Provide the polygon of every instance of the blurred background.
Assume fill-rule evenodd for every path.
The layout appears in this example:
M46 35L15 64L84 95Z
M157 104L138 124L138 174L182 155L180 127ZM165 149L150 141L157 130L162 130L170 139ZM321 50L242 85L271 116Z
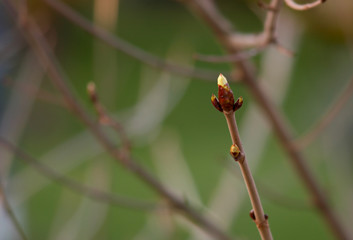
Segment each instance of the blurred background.
M213 82L181 76L149 66L122 52L112 48L62 17L42 1L27 1L29 13L34 16L52 47L75 93L92 117L97 117L86 93L86 84L91 81L95 83L100 100L110 114L122 124L132 144L131 154L164 184L190 203L237 239L259 239L257 228L248 216L251 206L239 169L228 153L231 141L224 117L211 106L210 95L217 92L216 75ZM81 122L71 113L60 94L51 83L35 55L17 30L11 17L1 3L0 8L0 135L42 163L63 175L88 186L125 197L132 201L163 202L149 187L127 171L109 156ZM292 58L271 47L251 59L257 69L259 82L286 117L294 135L301 142L336 99L349 87L353 74L353 2L349 0L330 1L312 10L301 12L282 7L277 26L277 35L281 44L295 53ZM136 239L209 239L201 230L183 217L166 209L151 209L111 205L92 200L44 176L17 156L0 145L0 169L4 192L20 223L29 239ZM230 76L231 67L225 63L205 63L194 58L195 54L223 55L223 51L211 31L180 2L156 0L101 0L89 1L65 1L77 12L94 23L128 42L161 58L197 69L205 69ZM273 133L265 117L245 87L237 82L230 84L236 97L244 96L244 104L236 115L247 157L260 193L275 239L334 239L322 218L311 205L309 196ZM338 216L348 229L353 221L353 145L353 97L348 100L329 125L311 142L303 145L303 152L329 198ZM265 11L257 6L256 1L231 1L221 0L216 2L222 12L240 32L261 32ZM0 240L20 239L3 207L0 213ZM121 141L111 128L104 127L118 146Z

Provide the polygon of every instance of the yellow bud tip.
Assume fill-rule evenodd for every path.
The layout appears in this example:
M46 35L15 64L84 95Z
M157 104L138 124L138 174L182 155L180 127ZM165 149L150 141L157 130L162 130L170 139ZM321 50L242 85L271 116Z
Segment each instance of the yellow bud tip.
M217 80L219 86L221 86L225 88L228 88L228 82L225 77L221 74L220 74Z
M239 100L239 104L242 104L243 102L243 97L242 96L238 98Z
M217 97L213 94L212 93L211 99L212 103L216 98Z

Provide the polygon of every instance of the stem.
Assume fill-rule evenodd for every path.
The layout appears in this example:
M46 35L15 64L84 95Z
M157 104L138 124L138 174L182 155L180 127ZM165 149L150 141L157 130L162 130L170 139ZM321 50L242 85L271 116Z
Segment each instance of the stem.
M234 110L229 112L224 112L224 113L232 140L233 144L236 144L239 148L243 157L241 160L237 161L238 162L245 182L251 202L253 208L255 213L255 222L262 239L265 240L273 240L272 236L268 221L265 217L264 211L262 205L251 171L247 163L246 158L240 138L238 129L234 113Z
M4 187L3 188L1 181L0 184L0 203L2 202L4 208L16 230L20 236L21 239L24 240L28 240L28 239L24 231L16 217L11 207L5 194Z

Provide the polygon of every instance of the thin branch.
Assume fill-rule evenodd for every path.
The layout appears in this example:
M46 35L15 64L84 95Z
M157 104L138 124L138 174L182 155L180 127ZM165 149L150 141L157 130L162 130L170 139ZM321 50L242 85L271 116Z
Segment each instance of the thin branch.
M216 108L224 113L233 144L231 148L231 154L233 157L239 164L248 192L254 212L254 217L253 219L256 225L261 236L262 240L273 240L267 217L265 216L260 197L258 193L257 188L250 169L247 163L246 156L243 148L238 129L234 112L241 107L243 101L241 97L234 104L234 98L233 94L225 77L221 73L218 79L218 93L219 101L212 95L212 101L213 105L217 106Z
M297 139L296 138L295 143L299 149L304 149L314 141L325 129L334 119L336 117L353 94L353 77L342 92L333 102L330 106L328 110L324 113L322 117L316 121L308 131Z
M260 87L254 74L253 67L248 61L240 61L232 65L241 71L243 81L253 96L256 101L262 109L270 122L279 141L283 148L290 158L291 161L302 181L312 196L313 203L326 221L333 233L338 239L345 240L351 239L350 235L346 231L331 208L328 198L323 192L308 165L307 166L308 161L296 147L296 146L292 140L293 138L289 127L283 119L282 115L276 107ZM220 13L217 14L220 20L207 17L209 10L209 0L193 0L185 2L187 3L192 2L191 8L204 19L205 22L209 25L220 42L228 52L230 55L240 51L239 46L233 43L232 36L229 36L229 32L220 31L223 29L222 24L225 20L222 18ZM218 12L217 8L210 10L213 12ZM273 4L279 1L277 0L271 0ZM267 19L274 19L273 17ZM210 24L210 18L212 21Z
M16 90L20 92L28 95L32 97L32 96L42 101L47 103L56 105L64 108L68 108L62 97L44 89L36 89L31 85L27 83L16 83L19 85L18 88L13 88L16 92ZM9 78L5 78L2 84L6 87L12 87L15 85L14 84L13 80Z
M222 56L213 56L197 55L197 59L209 62L237 62L245 60L254 56L263 51L268 45L274 45L283 54L291 56L291 51L283 47L275 36L276 24L280 9L281 4L281 0L272 0L269 5L259 2L260 6L267 10L263 31L261 33L253 34L246 34L234 33L230 27L224 30L220 28L225 20L215 9L216 9L213 2L207 1L203 5L203 11L199 11L198 0L190 3L191 7L200 14L202 14L204 18L210 25L217 34L219 36L223 35L222 41L230 41L232 45L240 49L252 47L256 48L243 52L239 51ZM213 16L215 17L210 17L209 15Z
M294 1L296 0L285 0L285 3L291 8L295 10L302 11L308 10L318 6L327 1L325 0L317 0L311 3L303 4L299 4Z
M9 218L16 230L20 236L22 240L28 240L28 239L24 231L16 217L10 205L6 196L4 188L1 182L0 183L0 202L2 202L2 204L9 217Z
M274 189L263 182L259 181L257 181L258 190L261 195L267 200L279 206L289 209L293 210L308 211L313 210L313 206L308 202L301 201L287 196L275 190ZM238 171L234 171L237 170L233 168L229 168L229 167L225 165L226 169L230 172L231 172L234 177L238 179L242 179L242 176L240 176ZM224 161L222 161L222 165L223 164L227 163Z
M131 146L131 144L123 128L120 123L112 118L106 111L103 105L100 103L99 98L96 92L96 88L94 83L90 82L87 86L87 92L94 107L97 113L99 118L99 122L104 125L108 125L112 127L121 138L122 140L123 152L124 150L127 154L130 150Z
M272 0L270 4L266 7L272 10L267 10L264 24L264 28L262 32L257 34L244 34L234 33L228 34L228 41L231 42L232 46L238 49L253 47L263 48L271 44L276 45L278 41L275 35L276 25L280 10L281 4L281 0ZM219 24L214 25L218 28ZM198 2L199 0L193 1ZM230 53L233 54L235 53Z
M181 76L189 77L211 81L216 77L218 73L211 71L200 69L196 70L192 68L174 63L166 61L141 49L118 37L95 25L88 20L81 16L69 7L61 2L56 0L44 0L51 8L71 22L78 26L95 37L101 40L110 46L152 67L160 69L164 71L168 71Z
M22 160L28 164L41 174L47 178L71 190L76 193L87 197L93 200L112 205L116 205L133 209L146 210L153 210L159 207L155 204L151 203L128 198L116 195L95 189L84 185L65 176L51 168L43 164L26 153L6 140L0 137L0 145L8 151L16 155Z
M203 230L217 239L224 240L231 240L224 232L184 201L175 195L170 191L132 158L123 151L119 151L106 135L102 131L99 126L96 125L86 113L81 104L78 102L68 86L63 73L52 52L36 24L28 17L26 24L20 25L21 32L33 49L42 65L47 67L49 76L53 83L62 94L74 113L88 128L105 149L116 161L124 166L128 170L134 174L146 184L148 185L160 195L167 200L171 207L179 211L184 215L200 226ZM11 0L3 0L10 12L17 17L17 11Z
M194 57L195 59L206 62L220 63L231 62L235 62L245 60L255 56L262 52L265 49L263 48L259 49L252 49L245 51L244 51L230 55L225 55L221 56L215 55L210 55L196 54Z

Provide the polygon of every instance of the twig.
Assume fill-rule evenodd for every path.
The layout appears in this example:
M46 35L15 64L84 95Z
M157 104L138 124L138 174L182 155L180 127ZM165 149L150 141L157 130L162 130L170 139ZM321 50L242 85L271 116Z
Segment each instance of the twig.
M18 88L13 88L13 90L21 92L21 94L25 94L38 99L42 101L47 103L56 105L64 108L68 108L66 104L61 97L61 96L55 94L47 90L43 89L37 89L35 88L31 85L27 83L16 83L18 86ZM4 80L2 84L6 87L13 87L14 83L12 79L8 78L4 79Z
M93 200L112 205L116 205L134 209L145 210L153 210L157 208L156 204L151 203L137 200L115 195L86 186L63 175L59 173L53 169L43 164L26 153L6 140L0 137L0 145L8 151L13 153L40 173L44 176L68 188L74 192L81 194Z
M261 201L250 169L247 163L246 157L240 138L235 116L235 111L241 107L243 102L241 96L234 104L234 99L233 94L225 77L221 73L218 78L218 93L219 101L213 94L212 99L213 106L214 104L217 109L224 113L226 119L233 144L231 148L231 154L235 160L239 163L240 168L242 172L243 178L246 185L253 209L254 209L254 215L253 219L263 240L273 240L267 218L265 216Z
M171 72L182 76L189 77L211 81L217 76L216 72L205 70L200 69L196 70L192 68L184 66L178 65L174 63L166 61L143 50L138 48L131 44L118 37L95 25L74 11L66 5L59 1L55 0L45 0L46 3L54 10L73 23L97 38L114 48L152 67Z
M270 4L266 7L272 9L267 12L264 24L264 28L262 32L257 34L246 34L232 33L227 37L229 42L231 42L232 46L240 49L250 47L256 47L263 48L271 44L276 44L278 41L275 36L276 24L281 4L281 0L272 0ZM195 0L192 2L199 2L199 4L205 5L199 0ZM219 27L219 23L213 26ZM230 53L233 54L235 53Z
M2 204L16 230L20 236L22 240L28 240L28 239L24 231L16 217L10 205L6 196L4 188L1 182L0 183L0 204L2 201Z
M216 56L218 55L210 55L196 54L194 57L195 59L200 60L206 62L220 63L229 62L235 62L245 60L257 55L263 51L264 49L265 48L260 48L258 49L252 49L245 51L244 51L230 55Z
M99 118L99 122L104 125L108 125L112 127L122 139L123 151L129 152L130 148L131 148L131 144L123 128L120 123L110 117L107 113L105 109L102 105L99 100L99 98L96 92L96 88L94 83L90 82L87 86L87 92L94 107L97 113Z
M28 18L25 25L20 26L21 32L33 49L42 65L47 67L49 76L53 83L62 94L74 113L89 129L96 138L106 150L116 161L124 166L128 170L134 174L146 184L148 185L160 195L167 200L171 207L179 211L189 218L216 239L225 240L230 240L230 238L221 230L206 218L201 215L181 199L173 194L130 156L121 151L118 150L110 140L90 118L86 113L81 105L77 100L67 85L65 78L52 52L36 24L29 18ZM12 1L8 0L3 1L11 12L17 17L17 11Z
M291 8L295 10L301 11L308 10L324 3L327 0L317 0L311 3L303 4L299 4L297 3L293 0L285 0L285 3Z
M264 199L274 203L281 207L293 210L297 210L306 211L313 210L313 206L308 202L301 201L287 196L275 190L271 187L261 181L257 183L259 193L263 196ZM232 175L233 176L238 179L242 179L242 176L238 174L240 173L233 168L229 168L229 167L225 165L226 168ZM225 161L222 161L222 164L225 164Z
M333 120L339 113L350 98L353 92L353 78L352 78L340 95L336 98L330 106L328 110L324 113L322 117L316 121L308 131L297 139L296 138L295 143L299 149L303 149L305 148L315 140L322 132Z
M297 148L292 140L293 138L289 127L283 119L282 115L263 91L257 83L255 75L252 67L248 61L240 61L232 65L241 71L243 81L247 86L256 101L262 109L270 122L279 141L283 148L289 156L292 163L301 179L312 196L313 203L326 221L333 233L338 239L345 240L352 239L346 231L331 208L331 207L327 198L324 194L309 167L307 164L307 160ZM217 15L221 20L211 18L212 22L210 24L210 18L206 16L210 10L208 4L209 1L205 0L191 0L193 10L203 18L206 23L211 27L215 35L230 55L240 51L238 46L231 41L231 37L229 32L221 31L223 29L222 24L224 20L219 13ZM216 8L212 12L219 12ZM272 3L276 2L278 0L272 0Z

